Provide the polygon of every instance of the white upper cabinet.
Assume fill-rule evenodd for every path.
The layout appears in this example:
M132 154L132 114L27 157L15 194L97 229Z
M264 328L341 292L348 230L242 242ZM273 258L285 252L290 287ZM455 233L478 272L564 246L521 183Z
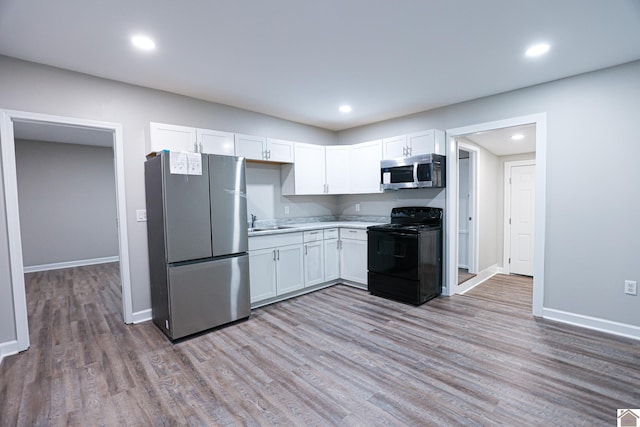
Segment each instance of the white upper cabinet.
M253 160L266 160L266 137L239 134L235 134L235 155L238 156Z
M424 154L430 154L432 153L444 155L446 154L445 138L445 132L440 130L433 129L429 130L413 133L407 135L407 144L409 148L409 156Z
M294 142L283 140L250 135L235 134L236 156L244 157L249 160L253 160L268 161L282 163L292 163L294 154Z
M175 125L151 122L150 125L150 151L160 151L164 150L197 152L234 156L234 134L226 132Z
M290 141L282 140L278 139L268 138L267 141L267 158L266 160L275 162L286 163L294 163L294 143Z
M382 150L381 139L360 144L340 146L322 146L300 143L295 143L295 165L285 165L281 171L283 195L346 194L377 193L381 192L380 183L380 161L382 157Z
M294 143L295 164L291 165L283 165L281 170L282 190L282 195L317 195L326 193L325 176L325 147L318 145L302 143Z
M327 194L348 194L350 191L349 173L350 167L350 153L351 147L347 145L341 146L329 146L325 147L326 175L326 186Z
M403 135L390 138L385 138L382 140L383 148L383 158L388 159L407 157L407 139L406 135Z
M440 130L432 129L404 135L383 139L383 159L389 159L407 157L424 154L430 154L432 153L445 155L446 148L445 139L445 133Z
M235 149L234 134L232 133L212 130L204 129L196 129L197 140L199 145L199 150L204 153L233 156L235 155Z
M350 146L350 165L349 172L350 194L367 193L378 193L382 192L380 184L380 161L382 158L382 140L375 140Z
M196 128L166 124L150 122L150 152L158 152L163 150L178 151L183 151L198 152Z

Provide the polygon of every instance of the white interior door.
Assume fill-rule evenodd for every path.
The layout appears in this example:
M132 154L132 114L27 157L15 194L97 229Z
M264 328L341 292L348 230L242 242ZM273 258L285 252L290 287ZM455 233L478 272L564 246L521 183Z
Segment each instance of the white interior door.
M515 165L510 168L511 183L510 188L511 199L510 234L510 273L533 276L534 235L535 165Z

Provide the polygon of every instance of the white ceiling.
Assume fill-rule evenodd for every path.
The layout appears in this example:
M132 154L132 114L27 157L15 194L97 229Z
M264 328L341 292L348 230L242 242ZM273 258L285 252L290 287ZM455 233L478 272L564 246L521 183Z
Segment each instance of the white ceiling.
M109 147L113 147L113 133L109 131L83 127L50 123L22 121L15 121L13 126L14 130L14 139L63 143Z
M463 137L486 149L497 156L502 156L525 153L536 152L535 137L536 139L535 124L511 127L466 135ZM521 134L523 138L516 141L511 138L516 134Z
M333 130L344 129L532 85L640 59L640 2L636 0L331 0L313 1L287 0L217 0L181 2L173 0L121 0L99 1L73 0L0 0L0 54L239 107ZM153 36L158 47L152 54L135 51L128 40L135 32ZM551 50L545 57L534 59L524 57L525 48L541 40L551 44ZM342 102L353 105L353 112L345 116L336 110Z

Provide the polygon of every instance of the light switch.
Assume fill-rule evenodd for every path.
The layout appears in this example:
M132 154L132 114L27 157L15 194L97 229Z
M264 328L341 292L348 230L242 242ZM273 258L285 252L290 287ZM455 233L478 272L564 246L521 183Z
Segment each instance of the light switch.
M146 209L139 209L141 210L136 210L136 218L137 222L146 222L147 220L147 214Z

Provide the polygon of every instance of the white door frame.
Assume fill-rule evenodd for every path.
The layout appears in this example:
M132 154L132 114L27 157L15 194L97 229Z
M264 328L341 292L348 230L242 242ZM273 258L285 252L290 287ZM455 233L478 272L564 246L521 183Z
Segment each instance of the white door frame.
M543 315L545 258L546 214L546 157L547 135L547 120L546 113L539 113L530 115L461 127L447 130L447 177L446 198L447 218L457 218L458 214L457 183L457 161L458 145L456 137L482 131L486 131L528 124L536 124L536 173L535 218L536 230L534 238L534 270L532 311L533 315L539 317ZM445 247L446 255L445 266L446 270L443 294L448 295L455 294L457 282L458 248L457 249L458 221L448 220L445 224L447 238Z
M469 162L469 181L470 199L469 214L472 218L469 229L469 246L468 259L469 257L468 269L469 273L474 274L478 272L479 241L478 236L478 225L479 214L477 200L478 189L477 184L477 164L479 156L479 151L478 147L462 142L458 142L458 146L457 153L461 149L470 153ZM459 200L459 181L456 186L457 192L456 196ZM456 267L456 272L455 283L458 284L458 271ZM459 171L457 176L459 177Z
M530 160L510 161L504 163L504 181L503 185L504 191L504 203L503 246L503 269L506 274L511 274L511 265L509 262L511 251L511 245L509 219L511 216L511 197L510 190L511 188L509 180L511 168L519 166L535 166L536 160L531 158ZM534 240L535 238L535 230L534 232Z
M4 201L6 213L13 301L16 330L17 351L24 351L30 347L26 298L19 214L14 132L13 122L24 122L59 124L113 132L114 165L115 169L120 268L124 322L129 324L133 321L127 225L124 168L124 149L122 124L106 122L9 110L0 110L0 142L4 188Z

